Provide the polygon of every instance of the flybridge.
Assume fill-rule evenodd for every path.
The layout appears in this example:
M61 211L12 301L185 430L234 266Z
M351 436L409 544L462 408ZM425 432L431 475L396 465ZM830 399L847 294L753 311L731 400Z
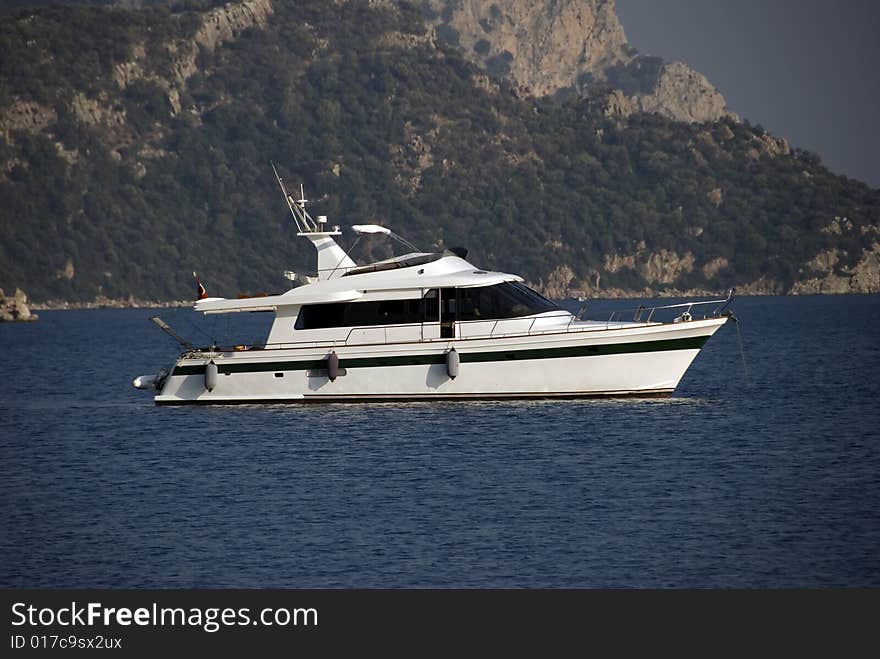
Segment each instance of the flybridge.
M373 270L371 266L349 270L344 277L335 277L292 289L279 295L245 299L234 299L212 298L195 302L195 310L207 313L225 313L243 311L273 311L285 307L323 302L348 302L361 299L368 300L383 297L408 298L421 297L428 288L468 288L489 286L505 282L521 282L522 278L513 274L478 270L471 264L457 256L439 254L421 264L417 263L395 268Z
M343 235L338 225L328 230L326 216L311 217L306 207L307 203L302 185L298 199L290 194L273 162L273 171L297 229L297 235L310 239L317 251L317 277L309 277L307 285L294 288L282 294L245 299L210 298L197 300L195 310L210 314L249 311L278 311L282 308L317 303L339 303L373 299L380 296L404 299L421 297L428 289L439 288L489 286L500 283L523 281L519 276L503 273L481 271L465 260L466 250L459 248L441 253L425 253L387 227L374 224L356 224L351 227L358 238L347 253L336 242L333 237ZM404 255L358 267L349 255L363 235L385 235L412 251ZM286 274L291 281L300 278L294 273Z

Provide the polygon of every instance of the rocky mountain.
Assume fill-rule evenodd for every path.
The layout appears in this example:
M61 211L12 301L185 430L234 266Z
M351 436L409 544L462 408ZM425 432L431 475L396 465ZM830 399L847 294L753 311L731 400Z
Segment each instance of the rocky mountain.
M318 213L341 225L370 222L390 225L426 250L467 244L475 264L520 273L553 296L660 294L720 290L735 285L748 292L860 292L880 290L880 192L824 169L820 159L731 116L719 103L702 105L712 86L690 69L632 53L609 1L575 0L497 2L411 3L382 0L217 1L190 0L157 6L35 8L0 15L0 287L23 287L36 300L183 299L191 295L193 269L219 294L253 293L285 287L282 270L304 271L315 262L311 248L295 238L268 163L275 160L288 182L304 182ZM361 243L359 258L384 257L381 246Z
M622 92L627 101L621 108L626 112L655 112L679 121L708 122L735 116L726 106L725 100L706 78L681 62L666 63L659 58L640 55L628 42L615 10L614 0L424 0L422 7L438 38L459 49L468 58L494 74L508 77L527 95L544 96L573 91L586 94L596 93L606 85Z

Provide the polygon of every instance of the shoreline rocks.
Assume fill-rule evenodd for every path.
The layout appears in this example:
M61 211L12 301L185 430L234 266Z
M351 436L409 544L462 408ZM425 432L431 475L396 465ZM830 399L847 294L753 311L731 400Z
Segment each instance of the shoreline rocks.
M36 303L31 305L34 309L47 311L62 310L106 309L168 308L190 307L195 303L190 300L176 300L168 301L146 300L130 296L126 298L108 298L104 296L98 296L92 301L70 301L55 299L51 299L41 303Z
M16 288L16 291L12 297L7 297L2 289L0 289L0 322L30 322L38 320L38 316L32 313L27 302L27 295L20 288Z

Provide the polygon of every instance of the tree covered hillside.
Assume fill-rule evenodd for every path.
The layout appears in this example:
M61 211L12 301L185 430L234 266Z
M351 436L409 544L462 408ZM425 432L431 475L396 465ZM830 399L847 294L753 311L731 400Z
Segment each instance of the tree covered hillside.
M212 293L229 296L284 288L283 269L306 270L314 265L313 247L296 237L268 163L275 161L288 183L302 182L317 214L329 215L331 224L385 223L425 250L452 245L468 245L472 261L484 267L517 272L558 295L577 290L693 288L720 290L735 284L785 292L812 278L848 278L871 257L880 236L880 193L856 181L829 173L814 154L800 151L746 123L683 124L646 114L617 113L614 92L598 90L588 98L531 98L489 76L433 36L417 7L404 3L251 0L229 4L182 2L169 7L132 10L87 7L33 9L0 16L0 288L24 287L33 299L115 297L188 298L192 292L191 270L199 270Z

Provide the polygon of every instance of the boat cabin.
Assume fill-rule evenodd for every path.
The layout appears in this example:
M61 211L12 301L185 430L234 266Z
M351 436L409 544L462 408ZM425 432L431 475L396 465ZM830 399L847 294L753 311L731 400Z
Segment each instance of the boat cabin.
M439 324L441 338L455 338L454 327L455 322L498 320L522 317L561 310L557 305L519 282L504 282L483 287L459 288L431 288L418 298L308 304L301 307L294 325L295 330L307 330L385 325Z

